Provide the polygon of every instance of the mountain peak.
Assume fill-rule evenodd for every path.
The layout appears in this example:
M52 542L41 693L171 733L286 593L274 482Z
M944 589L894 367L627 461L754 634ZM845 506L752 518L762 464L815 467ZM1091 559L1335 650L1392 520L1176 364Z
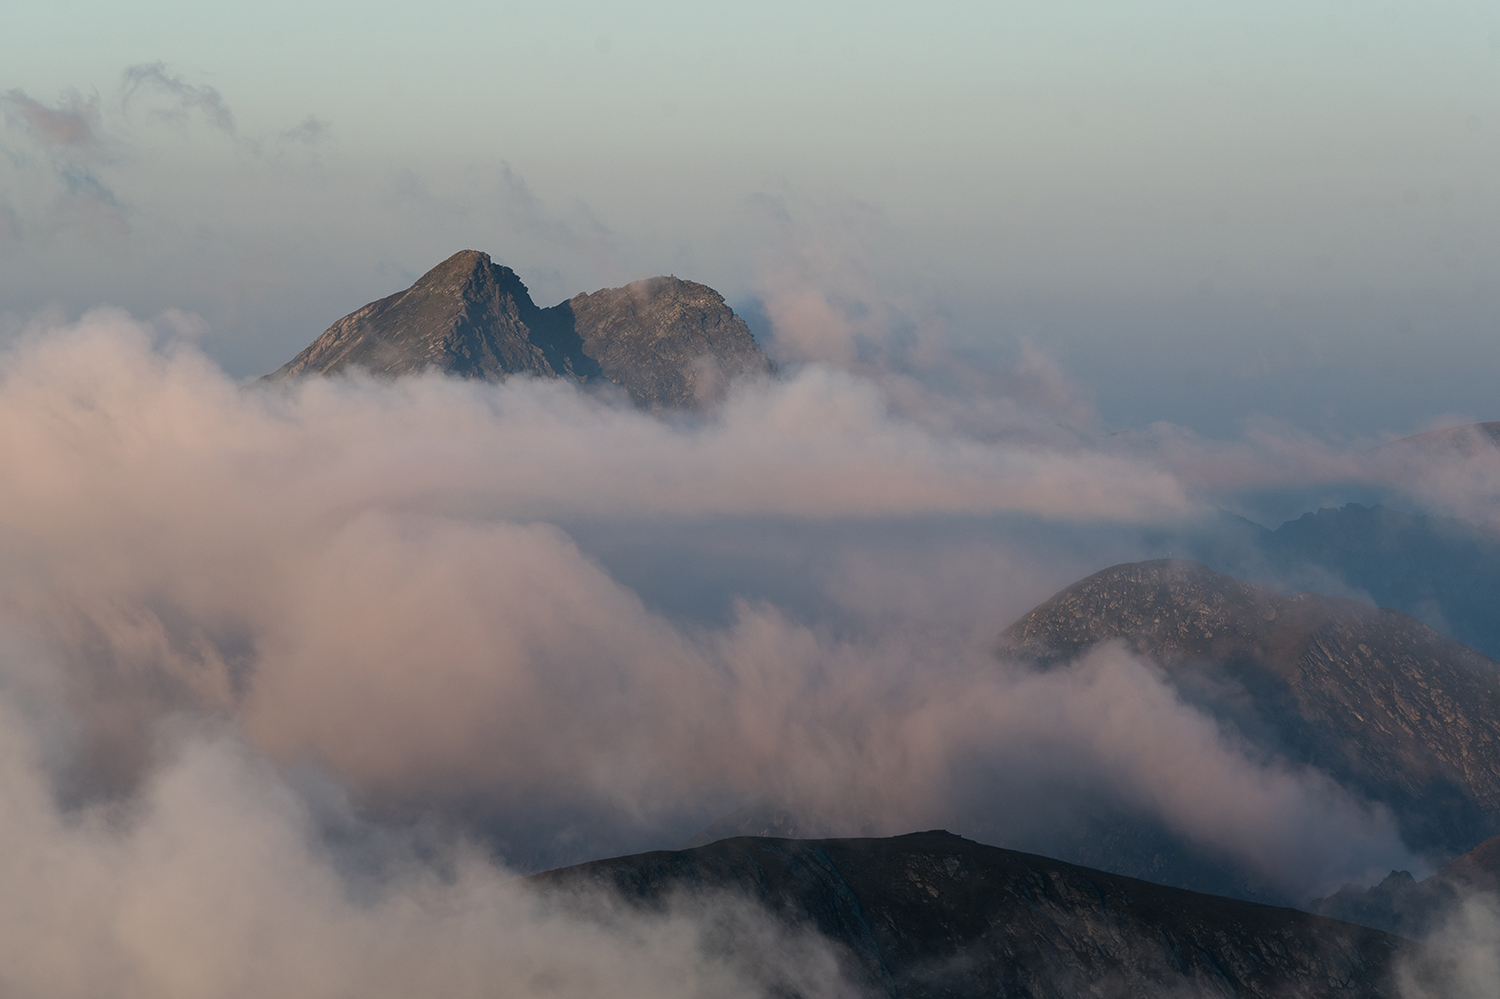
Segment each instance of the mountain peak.
M556 307L571 319L583 342L584 351L599 362L605 377L624 386L638 404L649 406L687 406L713 398L735 377L768 373L773 368L746 325L712 287L671 276L658 276L616 288L578 295Z
M1254 638L1245 631L1258 632L1277 616L1278 597L1273 591L1217 573L1200 562L1180 559L1159 559L1111 566L1069 586L1021 618L1003 633L1002 645L1007 654L1044 664L1071 658L1102 641L1119 638L1151 649L1154 655L1205 655L1211 648L1224 654L1236 637Z
M467 249L452 255L421 276L405 294L481 294L490 289L502 289L514 295L524 296L526 302L530 303L529 293L520 279L511 268L494 263L489 254L471 249Z
M637 404L650 408L688 407L715 398L734 377L769 373L773 368L746 325L711 287L671 276L651 278L622 287L583 294L548 309L537 308L519 275L481 251L467 249L449 256L404 291L365 306L335 323L289 363L269 377L276 379L311 374L335 374L353 367L392 377L432 369L463 377L498 380L517 374L591 382L605 380L619 384Z

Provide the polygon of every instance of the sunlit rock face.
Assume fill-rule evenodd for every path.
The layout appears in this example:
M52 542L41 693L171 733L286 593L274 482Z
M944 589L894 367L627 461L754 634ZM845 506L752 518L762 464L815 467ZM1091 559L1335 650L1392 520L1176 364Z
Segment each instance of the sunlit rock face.
M801 840L740 837L689 850L651 853L594 862L531 877L526 883L566 904L587 906L601 886L639 908L656 909L690 898L745 897L791 926L812 927L834 944L844 975L860 994L894 997L1032 997L1187 995L1206 997L1394 996L1392 967L1418 949L1400 938L1298 911L1184 891L981 844L939 830L884 839ZM756 941L728 939L723 945L741 951Z
M439 264L406 290L367 305L339 320L270 378L335 374L355 367L377 375L398 376L432 369L462 377L498 381L512 375L575 379L586 384L612 381L645 408L685 408L717 398L734 378L772 372L772 366L746 325L711 287L672 277L660 277L578 296L549 309L536 306L518 275L481 252L466 249Z
M689 406L715 398L733 378L769 373L772 367L747 326L711 287L673 277L656 277L619 288L578 295L548 311L557 315L562 326L571 325L582 341L584 354L596 362L604 377L624 387L634 401L649 408Z
M1417 851L1458 854L1500 831L1500 665L1397 611L1305 592L1290 596L1215 573L1195 561L1160 560L1114 566L1068 587L1017 621L1001 636L1002 655L1056 668L1095 644L1116 639L1162 667L1186 696L1203 703L1267 749L1327 772L1342 784L1393 810L1407 844Z

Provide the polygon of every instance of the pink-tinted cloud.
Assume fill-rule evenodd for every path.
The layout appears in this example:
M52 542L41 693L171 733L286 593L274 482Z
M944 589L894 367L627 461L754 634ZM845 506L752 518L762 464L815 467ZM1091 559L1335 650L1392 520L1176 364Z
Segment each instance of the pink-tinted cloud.
M58 772L76 789L138 787L163 718L206 715L238 728L272 760L325 767L379 808L478 807L503 816L554 809L638 828L664 828L717 802L767 797L818 805L831 823L888 833L945 823L970 809L964 775L976 765L1000 776L993 793L1050 779L1103 790L1295 892L1407 858L1389 820L1313 772L1264 760L1179 699L1149 666L1114 652L1039 678L994 662L982 627L931 627L917 611L842 637L749 602L726 628L687 628L659 616L582 552L558 522L617 517L663 521L773 515L821 524L980 511L1077 520L1154 518L1187 508L1175 480L1144 464L1079 448L1057 451L940 434L888 411L875 384L813 365L787 381L743 386L709 417L674 423L596 400L562 383L320 380L289 387L235 386L190 345L153 350L151 329L103 311L67 329L36 329L0 362L0 551L9 569L0 587L10 689L68 721L73 750Z

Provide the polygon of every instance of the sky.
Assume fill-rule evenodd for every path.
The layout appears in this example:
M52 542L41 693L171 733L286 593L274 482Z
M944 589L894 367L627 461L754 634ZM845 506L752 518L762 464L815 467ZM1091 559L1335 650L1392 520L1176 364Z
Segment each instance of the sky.
M936 4L764 4L723 9L672 3L668 4L264 4L223 12L183 3L23 5L4 45L5 130L0 132L0 310L22 319L52 304L75 316L92 305L118 304L143 317L174 307L203 317L210 353L240 378L275 368L341 314L401 287L451 252L472 245L515 267L543 303L665 271L711 283L754 321L777 272L818 266L851 311L897 302L896 324L941 327L948 342L976 360L1012 359L1028 343L1055 360L1117 430L1167 420L1231 438L1254 416L1274 416L1328 437L1376 436L1489 417L1500 246L1500 20L1488 4ZM89 133L70 142L36 124L40 111L75 115Z
M0 941L8 976L40 996L366 994L470 995L498 975L529 996L589 956L581 985L628 973L631 993L759 995L778 988L702 946L702 911L579 924L538 912L508 886L515 872L679 843L735 809L771 802L804 809L836 833L886 834L942 826L989 842L1041 850L1121 815L1294 901L1446 859L1414 854L1391 811L1234 724L1235 684L1184 693L1160 667L1108 643L1047 673L996 657L999 632L1062 587L1109 565L1149 557L1232 509L1269 524L1357 497L1493 524L1500 478L1492 453L1378 446L1430 427L1490 419L1500 346L1500 14L1482 3L792 4L548 4L28 4L7 13L0 54L0 808ZM780 369L692 413L653 414L563 381L343 377L257 385L332 322L469 246L515 268L539 304L665 272L711 284L744 316ZM829 954L731 907L712 917L741 921L819 995L841 989ZM1490 946L1500 923L1480 912L1454 946ZM1324 575L1325 593L1370 599Z

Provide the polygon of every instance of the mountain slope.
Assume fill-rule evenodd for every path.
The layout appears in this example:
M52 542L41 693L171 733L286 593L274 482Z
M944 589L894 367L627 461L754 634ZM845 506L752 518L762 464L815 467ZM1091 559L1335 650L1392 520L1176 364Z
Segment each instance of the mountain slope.
M1399 612L1309 593L1288 596L1216 573L1196 562L1162 560L1114 566L1072 585L1024 616L1002 634L1002 653L1050 668L1098 643L1117 638L1179 679L1205 667L1243 689L1257 718L1268 725L1287 757L1326 770L1342 783L1392 807L1409 847L1455 855L1500 831L1500 665Z
M553 309L571 318L586 355L595 360L606 378L625 387L637 404L649 406L685 406L715 396L727 381L742 375L766 374L769 363L746 325L711 287L671 277L657 277L618 288L578 295Z
M354 365L385 376L417 373L430 367L465 377L497 379L514 373L550 377L569 375L585 378L598 375L598 367L583 354L581 340L533 303L525 286L512 269L492 263L488 255L467 249L450 257L425 274L407 290L365 306L335 323L272 377L285 377L307 374L334 374Z
M1500 601L1500 539L1494 530L1452 518L1401 512L1377 505L1369 508L1352 503L1337 509L1322 509L1281 525L1271 536L1269 549L1281 564L1291 566L1302 560L1325 567L1354 589L1366 591L1378 604L1402 610L1430 623L1457 640L1488 655L1500 655L1500 616L1494 612Z
M465 249L437 265L406 290L367 305L342 318L269 378L335 374L353 367L393 377L431 369L466 378L500 380L512 375L615 382L638 404L651 408L683 407L712 399L736 376L771 372L772 367L745 324L710 287L667 276L577 297L551 308L538 308L515 272L480 252Z
M729 892L755 901L789 925L813 927L841 950L844 974L867 994L894 997L1142 997L1168 994L1219 997L1394 996L1390 981L1394 963L1417 952L1413 945L1394 937L1301 912L1172 889L1036 856L986 846L943 832L926 832L885 839L819 840L736 838L695 849L602 860L531 877L525 882L543 893L587 907L588 889L607 888L638 907L655 908L680 895L703 897ZM734 940L729 946L754 948L755 940Z
M1448 454L1468 458L1487 452L1491 449L1500 447L1500 422L1486 422L1476 424L1437 429L1399 439L1387 446L1399 448L1420 449L1433 454Z

